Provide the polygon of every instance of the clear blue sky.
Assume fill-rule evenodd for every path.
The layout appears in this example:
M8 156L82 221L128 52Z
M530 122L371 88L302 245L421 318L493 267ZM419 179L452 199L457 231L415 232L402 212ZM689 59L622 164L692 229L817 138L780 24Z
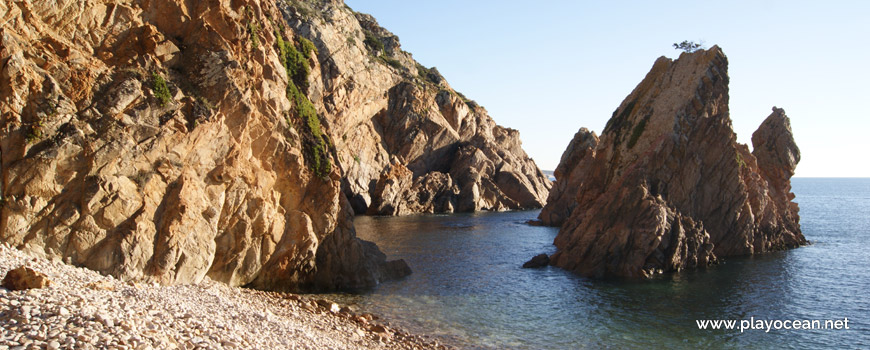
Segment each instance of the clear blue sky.
M731 117L740 142L749 143L752 133L775 106L785 108L803 156L795 176L870 177L870 109L862 107L870 97L870 1L458 1L346 0L353 9L374 15L382 26L399 36L403 47L425 66L436 66L454 88L485 106L497 123L520 130L524 148L543 170L554 170L563 151L577 129L584 126L600 133L615 108L646 74L658 56L678 57L671 44L683 40L703 40L708 47L718 43L729 58Z

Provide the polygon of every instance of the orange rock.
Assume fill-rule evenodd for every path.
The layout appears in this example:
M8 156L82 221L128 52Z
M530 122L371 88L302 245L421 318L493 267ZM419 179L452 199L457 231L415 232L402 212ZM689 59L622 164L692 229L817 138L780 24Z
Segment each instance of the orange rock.
M10 290L23 290L28 289L43 288L51 285L51 282L45 274L24 266L22 266L8 272L2 281L2 286Z
M278 55L276 32L283 32L285 42L295 44L299 30L280 20L285 17L274 1L250 0L244 6L171 0L132 2L83 1L79 6L58 6L49 2L10 2L0 7L10 21L1 21L0 56L0 124L10 126L0 142L15 146L3 150L4 193L15 194L7 199L0 241L33 249L127 281L168 284L195 283L206 277L233 285L282 290L368 288L391 276L392 267L375 245L362 243L353 232L351 209L341 190L338 168L323 179L312 174L296 127L287 123L299 118L287 95L288 77ZM255 23L259 29L259 50L251 51L252 34L246 29ZM368 63L370 58L358 50L355 59ZM338 11L351 17L353 13L339 4ZM329 134L329 125L324 123L322 133ZM319 66L316 55L308 63ZM159 89L167 103L156 97Z
M411 272L403 261L388 262L376 245L356 239L352 219L372 206L375 212L389 214L530 208L542 206L551 185L521 147L518 131L497 125L484 108L458 94L435 69L425 69L400 48L398 39L369 16L356 13L335 0L321 4L314 15L331 18L313 22L275 1L212 2L172 0L88 1L75 6L60 6L48 1L3 1L0 32L0 123L9 129L2 136L3 194L8 194L0 240L16 246L27 246L125 281L170 284L199 282L206 277L232 285L285 291L363 289ZM308 77L288 77L278 43L305 50ZM372 60L361 27L381 38L385 45L374 57L390 57L390 61ZM313 170L311 140L316 132L322 140L319 162L333 164L324 174ZM316 111L316 117L303 121L302 110ZM302 96L288 97L292 83ZM306 99L312 103L305 110L297 103ZM303 36L313 40L314 49L304 44ZM374 188L382 176L387 184Z

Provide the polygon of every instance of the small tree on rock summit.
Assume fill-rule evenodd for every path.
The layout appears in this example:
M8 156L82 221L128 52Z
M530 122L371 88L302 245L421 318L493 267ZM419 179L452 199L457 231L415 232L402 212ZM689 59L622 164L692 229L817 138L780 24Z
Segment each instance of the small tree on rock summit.
M684 40L680 43L675 43L672 45L674 49L681 50L688 53L691 53L703 48L703 43L697 43L693 41Z

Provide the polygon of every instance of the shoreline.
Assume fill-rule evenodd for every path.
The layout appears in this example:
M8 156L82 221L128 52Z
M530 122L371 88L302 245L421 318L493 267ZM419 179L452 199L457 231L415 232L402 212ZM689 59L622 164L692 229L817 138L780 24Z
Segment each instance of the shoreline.
M104 276L94 271L31 255L2 243L0 247L0 276L5 276L11 270L24 265L46 275L53 282L46 288L12 291L0 286L0 350L22 348L67 349L117 348L122 349L256 349L281 348L304 349L445 349L451 348L430 337L391 327L387 321L371 314L359 313L313 294L298 294L262 291L229 286L206 278L198 284L168 286L123 282L111 276Z

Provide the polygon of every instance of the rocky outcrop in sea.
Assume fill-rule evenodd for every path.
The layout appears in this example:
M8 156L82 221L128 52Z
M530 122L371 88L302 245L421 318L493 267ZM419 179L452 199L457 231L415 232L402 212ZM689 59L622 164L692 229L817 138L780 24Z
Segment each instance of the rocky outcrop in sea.
M551 264L587 276L649 277L657 273L707 266L726 256L755 254L796 247L807 243L800 230L798 211L789 181L800 158L799 150L793 139L789 121L783 110L776 107L752 137L753 151L736 141L729 116L727 58L719 47L680 55L680 59L659 58L645 78L614 112L599 139L583 128L566 149L556 173L557 181L540 218L544 223L562 226L554 242L558 250L551 258Z

